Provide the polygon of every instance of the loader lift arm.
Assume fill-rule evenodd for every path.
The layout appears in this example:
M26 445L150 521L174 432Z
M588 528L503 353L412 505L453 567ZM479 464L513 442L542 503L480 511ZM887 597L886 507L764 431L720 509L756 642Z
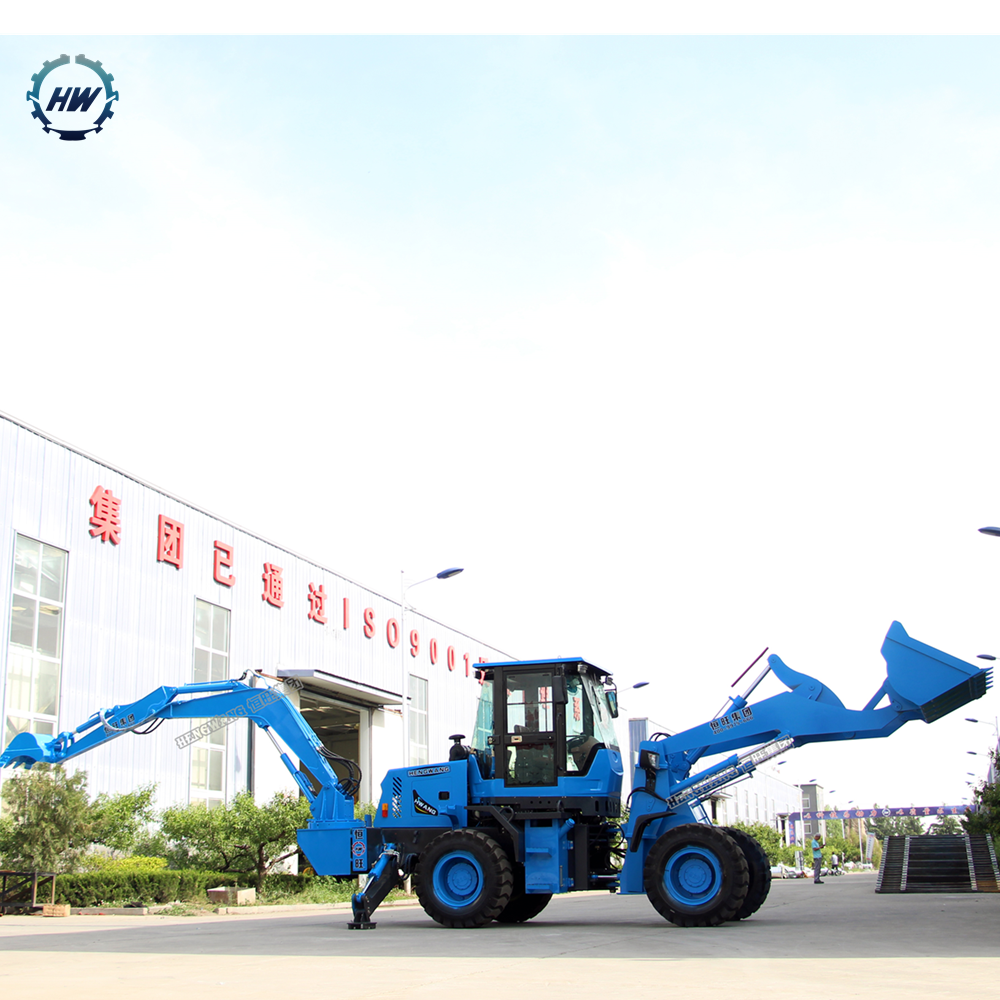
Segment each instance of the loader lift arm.
M817 679L791 669L775 655L768 656L768 665L743 696L729 698L730 705L719 717L673 736L642 743L647 778L651 767L671 770L673 796L711 779L711 791L728 782L721 779L731 770L728 780L737 780L766 760L793 747L815 742L888 737L908 721L922 720L929 723L983 695L992 683L991 670L978 668L910 637L899 622L892 623L881 649L887 665L887 677L863 709L849 710L832 690ZM752 705L746 700L767 673L772 671L789 690ZM689 779L690 768L706 753L716 754L756 746L757 750L740 756L734 755ZM880 709L874 706L886 698L890 704Z
M772 654L765 669L742 696L729 698L727 707L716 718L678 734L641 742L633 782L630 813L625 829L629 847L623 872L623 892L645 891L655 907L670 920L686 926L712 925L752 914L766 897L771 875L765 855L745 842L742 832L713 826L701 804L711 793L752 773L762 762L806 743L887 737L908 721L931 722L985 694L992 681L991 673L911 638L899 622L892 623L881 649L887 668L887 677L862 710L848 710L834 692L817 679L792 669ZM773 672L789 690L751 705L747 699L768 672ZM691 769L702 756L741 750L694 774Z

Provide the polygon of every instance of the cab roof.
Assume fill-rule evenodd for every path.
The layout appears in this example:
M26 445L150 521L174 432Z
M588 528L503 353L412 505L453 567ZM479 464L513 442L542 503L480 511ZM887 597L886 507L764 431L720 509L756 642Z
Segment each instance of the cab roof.
M565 658L550 658L535 660L520 660L496 662L491 661L478 664L479 669L489 670L499 667L507 667L526 668L559 665L577 665L581 668L592 671L601 678L610 677L612 673L587 661L581 657L567 657Z

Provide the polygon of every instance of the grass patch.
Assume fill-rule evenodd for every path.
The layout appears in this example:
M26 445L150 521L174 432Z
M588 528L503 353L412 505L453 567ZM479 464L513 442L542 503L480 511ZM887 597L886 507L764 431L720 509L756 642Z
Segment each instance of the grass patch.
M181 903L172 904L157 910L155 915L188 917L192 917L212 915L214 907L195 903Z
M266 880L263 892L258 895L258 905L290 905L313 904L349 903L357 888L357 880L353 878L345 879L323 876L306 877L297 884L279 880ZM416 898L396 889L389 894L387 901Z

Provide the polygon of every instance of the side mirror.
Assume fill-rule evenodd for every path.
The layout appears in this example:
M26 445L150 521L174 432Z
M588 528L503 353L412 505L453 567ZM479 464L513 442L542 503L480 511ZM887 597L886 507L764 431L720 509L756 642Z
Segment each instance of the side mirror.
M617 697L617 691L613 690L605 692L608 702L612 718L617 718L619 713Z

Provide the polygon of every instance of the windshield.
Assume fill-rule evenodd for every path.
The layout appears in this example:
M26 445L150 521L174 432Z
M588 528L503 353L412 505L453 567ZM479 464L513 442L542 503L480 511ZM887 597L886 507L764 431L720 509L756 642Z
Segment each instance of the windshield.
M602 685L588 674L567 677L567 700L566 723L567 752L566 770L578 771L584 768L593 747L600 743L612 749L618 750L617 740L609 705Z

